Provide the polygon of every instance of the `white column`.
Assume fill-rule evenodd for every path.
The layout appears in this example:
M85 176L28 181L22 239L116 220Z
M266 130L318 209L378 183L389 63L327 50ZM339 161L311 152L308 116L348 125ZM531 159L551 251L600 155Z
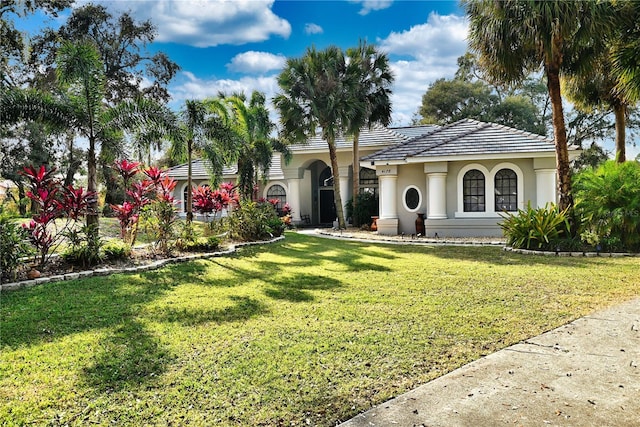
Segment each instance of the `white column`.
M288 182L287 201L291 208L292 213L292 221L295 223L301 223L301 219L300 192L300 179L296 178L291 178L287 180Z
M446 206L446 184L447 172L435 172L427 174L428 180L428 208L427 219L447 219Z
M397 176L395 175L379 176L379 184L380 194L379 203L380 207L379 211L381 219L390 219L397 218Z
M345 217L345 221L347 221L346 214L346 208L348 200L352 197L350 195L351 189L349 183L349 167L347 166L345 167L339 167L339 175L340 173L339 181L339 185L343 208L343 214Z
M557 203L556 194L556 169L535 169L536 181L536 208L544 207L548 202Z
M378 234L389 235L394 235L398 234L397 195L397 166L383 166L376 170L379 180L379 218L377 222L378 230Z

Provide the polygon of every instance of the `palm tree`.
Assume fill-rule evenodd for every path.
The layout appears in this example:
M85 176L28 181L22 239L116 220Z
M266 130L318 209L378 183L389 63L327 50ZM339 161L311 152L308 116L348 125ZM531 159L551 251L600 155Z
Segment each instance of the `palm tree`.
M634 1L621 1L615 4L620 5L619 12L616 16L619 29L619 35L612 52L612 58L614 71L620 76L618 89L631 98L636 100L640 99L640 63L638 59L640 56L640 29L637 24L640 19L640 2Z
M171 139L170 158L187 161L187 187L186 220L189 224L193 220L192 169L193 153L203 154L209 162L212 181L214 185L222 174L222 170L237 139L228 125L229 117L229 112L222 98L218 97L201 100L186 100L184 107L179 114L179 123Z
M358 47L347 49L347 56L349 60L349 72L354 74L354 79L359 83L353 88L355 92L352 97L359 97L364 104L364 108L356 110L356 114L349 125L349 131L353 136L353 207L355 211L359 191L359 139L361 128L366 126L370 129L377 122L387 127L391 121L391 103L389 98L391 94L391 87L394 78L389 65L388 57L377 50L375 46L369 45L364 41L360 41ZM358 226L356 216L353 217L353 226Z
M17 123L21 121L35 121L44 122L61 129L70 129L88 140L87 160L88 178L87 190L97 195L97 173L96 150L97 144L121 137L122 130L133 130L147 125L158 126L170 116L166 109L151 101L142 99L125 101L113 107L109 107L103 102L104 92L104 75L98 51L91 43L81 42L63 42L57 56L57 77L64 90L64 96L58 97L32 90L7 90L0 93L0 122L5 123ZM90 201L86 222L92 233L98 233L98 202L97 197Z
M609 6L605 3L586 1L530 1L506 0L502 1L482 0L464 0L463 4L470 19L469 39L471 48L479 54L480 64L491 78L498 83L511 84L523 81L528 74L543 68L547 81L547 85L552 107L552 118L556 151L556 163L561 209L573 207L567 138L561 93L560 74L571 71L577 64L577 60L589 58L589 53L599 51L594 44L600 40L592 35L607 34L610 20L606 19Z
M269 117L269 113L265 105L266 99L263 93L254 90L248 103L244 94L235 94L225 99L233 113L233 126L239 138L238 144L235 148L234 158L237 160L239 193L243 198L252 199L254 184L259 180L258 173L261 169L265 175L270 167L274 150L282 151L283 147L271 136L274 126Z
M357 97L354 89L357 83L352 74L347 72L347 63L341 49L335 46L331 46L320 52L314 47L309 47L302 58L289 58L282 72L278 77L278 83L282 91L274 99L274 103L280 114L280 119L284 140L302 142L316 135L316 129L320 128L323 140L327 141L334 183L334 201L337 213L339 228L346 228L345 224L339 180L339 172L335 139L339 135L345 133L354 117L362 112L364 105Z
M598 66L596 70L587 74L570 76L565 82L567 96L578 108L587 112L602 107L608 111L613 111L615 119L615 135L616 161L622 163L626 161L626 120L630 104L629 97L625 97L617 88L620 81L612 72L612 65L610 59L610 53L608 50L603 56L597 59Z

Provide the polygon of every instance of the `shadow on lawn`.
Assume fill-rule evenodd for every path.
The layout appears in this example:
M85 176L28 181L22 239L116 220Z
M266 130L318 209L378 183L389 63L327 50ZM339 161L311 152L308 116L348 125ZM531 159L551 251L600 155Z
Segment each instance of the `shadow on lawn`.
M269 282L272 287L266 289L264 293L271 298L293 302L310 302L315 300L314 295L307 291L316 290L327 290L337 288L341 286L340 282L335 279L318 275L297 275L290 278L271 281Z
M266 314L268 310L265 304L252 298L243 296L232 296L228 298L234 303L224 308L215 310L210 310L202 308L194 309L163 309L161 313L154 315L154 319L165 322L178 322L184 325L189 326L205 323L214 322L218 323L244 321L261 314Z
M142 324L130 318L125 318L121 324L117 327L100 342L100 347L93 356L93 362L90 366L82 368L81 384L95 388L98 392L109 391L118 391L126 388L135 387L157 379L165 370L168 364L174 359L167 350L162 347L158 339L147 332Z

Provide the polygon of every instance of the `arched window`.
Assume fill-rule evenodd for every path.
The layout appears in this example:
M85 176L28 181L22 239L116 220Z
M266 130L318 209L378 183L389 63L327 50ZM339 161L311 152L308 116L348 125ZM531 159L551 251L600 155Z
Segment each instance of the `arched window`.
M463 180L463 208L464 212L485 212L485 177L483 173L475 168L465 173Z
M281 213L283 208L286 203L286 192L283 186L275 184L268 188L266 195L268 200L276 199L280 201L279 202L276 207L279 213Z
M500 169L495 176L495 212L508 211L517 211L518 191L517 175L512 169Z
M365 193L376 194L378 187L378 177L375 170L362 167L360 168L359 177L360 193Z
M330 167L327 167L320 173L318 181L319 183L319 187L332 187L334 181L332 171Z

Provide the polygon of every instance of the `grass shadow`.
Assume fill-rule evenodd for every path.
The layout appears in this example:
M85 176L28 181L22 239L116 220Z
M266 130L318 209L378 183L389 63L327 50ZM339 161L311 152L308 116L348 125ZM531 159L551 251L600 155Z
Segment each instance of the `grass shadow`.
M189 326L213 322L217 324L243 321L268 312L266 305L261 302L249 297L235 296L228 297L234 304L220 309L213 310L209 310L201 308L195 309L185 309L181 310L175 309L164 309L160 312L154 315L158 320L166 322L178 322L184 325Z
M314 295L309 291L318 290L331 290L342 286L338 280L328 277L316 275L298 275L282 280L270 281L271 286L264 291L265 295L278 300L286 300L292 302L310 302L315 300Z
M130 319L125 319L122 324L117 327L113 333L100 342L100 348L97 354L93 355L93 363L81 370L81 383L95 389L99 392L110 391L117 391L129 388L136 388L146 383L155 381L165 370L168 364L174 359L155 337L148 333L140 323Z

